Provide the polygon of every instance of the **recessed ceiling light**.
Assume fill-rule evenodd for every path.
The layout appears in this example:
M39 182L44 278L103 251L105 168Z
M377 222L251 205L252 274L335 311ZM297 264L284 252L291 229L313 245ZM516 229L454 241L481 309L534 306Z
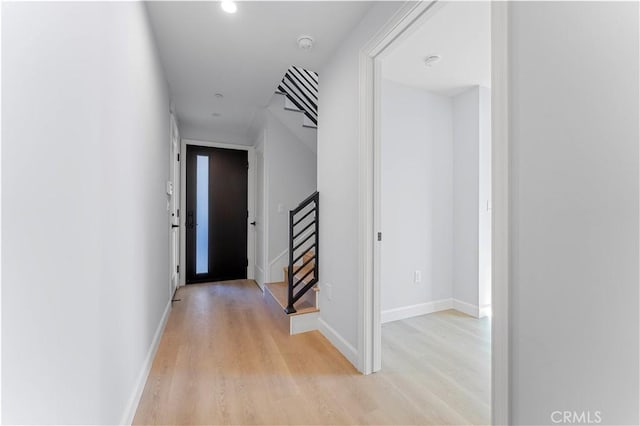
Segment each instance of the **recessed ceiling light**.
M222 116L221 115L221 113L214 112L216 113L212 113L212 116L217 118L218 117Z
M440 55L434 54L435 55L430 55L425 58L424 61L425 66L430 67L437 63L442 59Z
M225 98L223 97L225 96L221 93L215 93L215 97L219 99Z
M314 38L310 36L304 35L302 36L301 36L297 39L298 47L301 49L305 50L309 50L313 47L314 43Z
M232 14L237 12L237 6L235 2L233 1L223 1L222 0L221 5L222 10L228 13Z

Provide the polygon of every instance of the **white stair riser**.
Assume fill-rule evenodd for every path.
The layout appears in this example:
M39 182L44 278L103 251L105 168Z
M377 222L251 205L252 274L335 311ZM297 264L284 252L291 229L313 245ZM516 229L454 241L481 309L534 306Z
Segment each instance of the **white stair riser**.
M287 109L300 111L300 108L299 108L291 101L286 97L285 96L285 101L284 108Z
M319 312L311 312L311 313L289 316L290 324L290 335L292 335L306 332L316 330L318 329L318 324Z
M317 128L317 125L312 121L305 115L304 114L303 126L313 128Z

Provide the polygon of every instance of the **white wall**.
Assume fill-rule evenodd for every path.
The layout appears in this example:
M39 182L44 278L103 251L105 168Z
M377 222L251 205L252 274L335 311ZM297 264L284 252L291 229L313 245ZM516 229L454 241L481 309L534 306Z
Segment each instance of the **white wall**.
M259 136L255 143L258 159L258 185L259 189L258 198L259 207L256 216L258 238L264 265L259 265L263 272L263 278L257 282L261 285L267 282L278 282L284 279L282 268L288 263L289 212L308 196L315 192L317 187L317 156L308 146L295 135L269 110L265 108L261 122Z
M475 88L453 97L453 149L454 153L453 190L454 218L453 223L454 253L455 265L453 273L453 294L455 299L465 303L477 306L479 294L478 288L479 252L478 190L479 186L479 91Z
M407 86L383 79L381 112L382 204L382 230L383 234L381 274L382 280L381 305L383 322L453 307L475 316L480 315L480 305L490 305L490 289L491 234L490 213L486 207L490 197L491 174L490 153L490 90L476 86L453 97L438 96L422 89ZM422 282L414 283L414 271L421 271Z
M387 80L383 80L381 97L382 221L381 308L383 312L394 309L452 298L453 244L453 214L452 101L450 97L442 96ZM422 278L420 283L414 283L414 271L420 271Z
M321 323L327 324L323 331L335 344L342 342L340 348L352 363L357 358L358 290L358 236L359 232L358 201L358 179L359 95L359 51L403 3L397 2L381 2L375 4L345 40L319 73L318 186L321 200L320 227L320 287ZM331 300L328 296L327 285L331 285Z
M168 175L169 143L169 96L142 3L3 3L2 8L2 124L2 246L2 311L3 423L113 424L128 420L129 405L135 402L135 393L154 337L169 301L169 238L165 186Z
M510 5L509 21L511 160L512 183L511 240L511 380L512 424L550 424L553 410L590 411L592 419L598 410L603 424L638 424L639 253L639 112L638 3L606 2L515 2Z
M267 141L266 158L269 165L269 186L268 191L269 203L268 207L269 221L269 240L268 244L269 260L272 261L275 257L288 248L289 234L289 210L294 208L307 197L317 190L317 158L315 154L283 125L280 121L273 116L270 111L266 111L267 119ZM275 279L280 277L271 277Z
M491 100L490 88L475 86L453 97L453 139L454 223L453 227L454 247L453 296L456 302L462 302L465 312L475 316L487 314L491 304L491 214L489 208L491 200L491 126L490 122Z

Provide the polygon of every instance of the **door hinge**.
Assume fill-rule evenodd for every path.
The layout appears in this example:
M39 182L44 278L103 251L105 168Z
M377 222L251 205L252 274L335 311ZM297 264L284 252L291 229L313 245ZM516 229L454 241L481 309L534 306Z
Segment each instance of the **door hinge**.
M177 153L177 160L179 163L180 159L180 153Z
M382 241L382 234L383 233L379 232L377 234L377 239L378 241Z
M180 271L180 265L176 265L176 271L179 275Z

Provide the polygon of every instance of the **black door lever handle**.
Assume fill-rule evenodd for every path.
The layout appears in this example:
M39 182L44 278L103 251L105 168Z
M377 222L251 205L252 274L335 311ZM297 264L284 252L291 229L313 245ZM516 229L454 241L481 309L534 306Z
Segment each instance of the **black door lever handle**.
M171 226L172 230L174 228L179 228L180 226L181 225L172 224Z
M254 221L249 224L255 226L256 224L256 222Z

